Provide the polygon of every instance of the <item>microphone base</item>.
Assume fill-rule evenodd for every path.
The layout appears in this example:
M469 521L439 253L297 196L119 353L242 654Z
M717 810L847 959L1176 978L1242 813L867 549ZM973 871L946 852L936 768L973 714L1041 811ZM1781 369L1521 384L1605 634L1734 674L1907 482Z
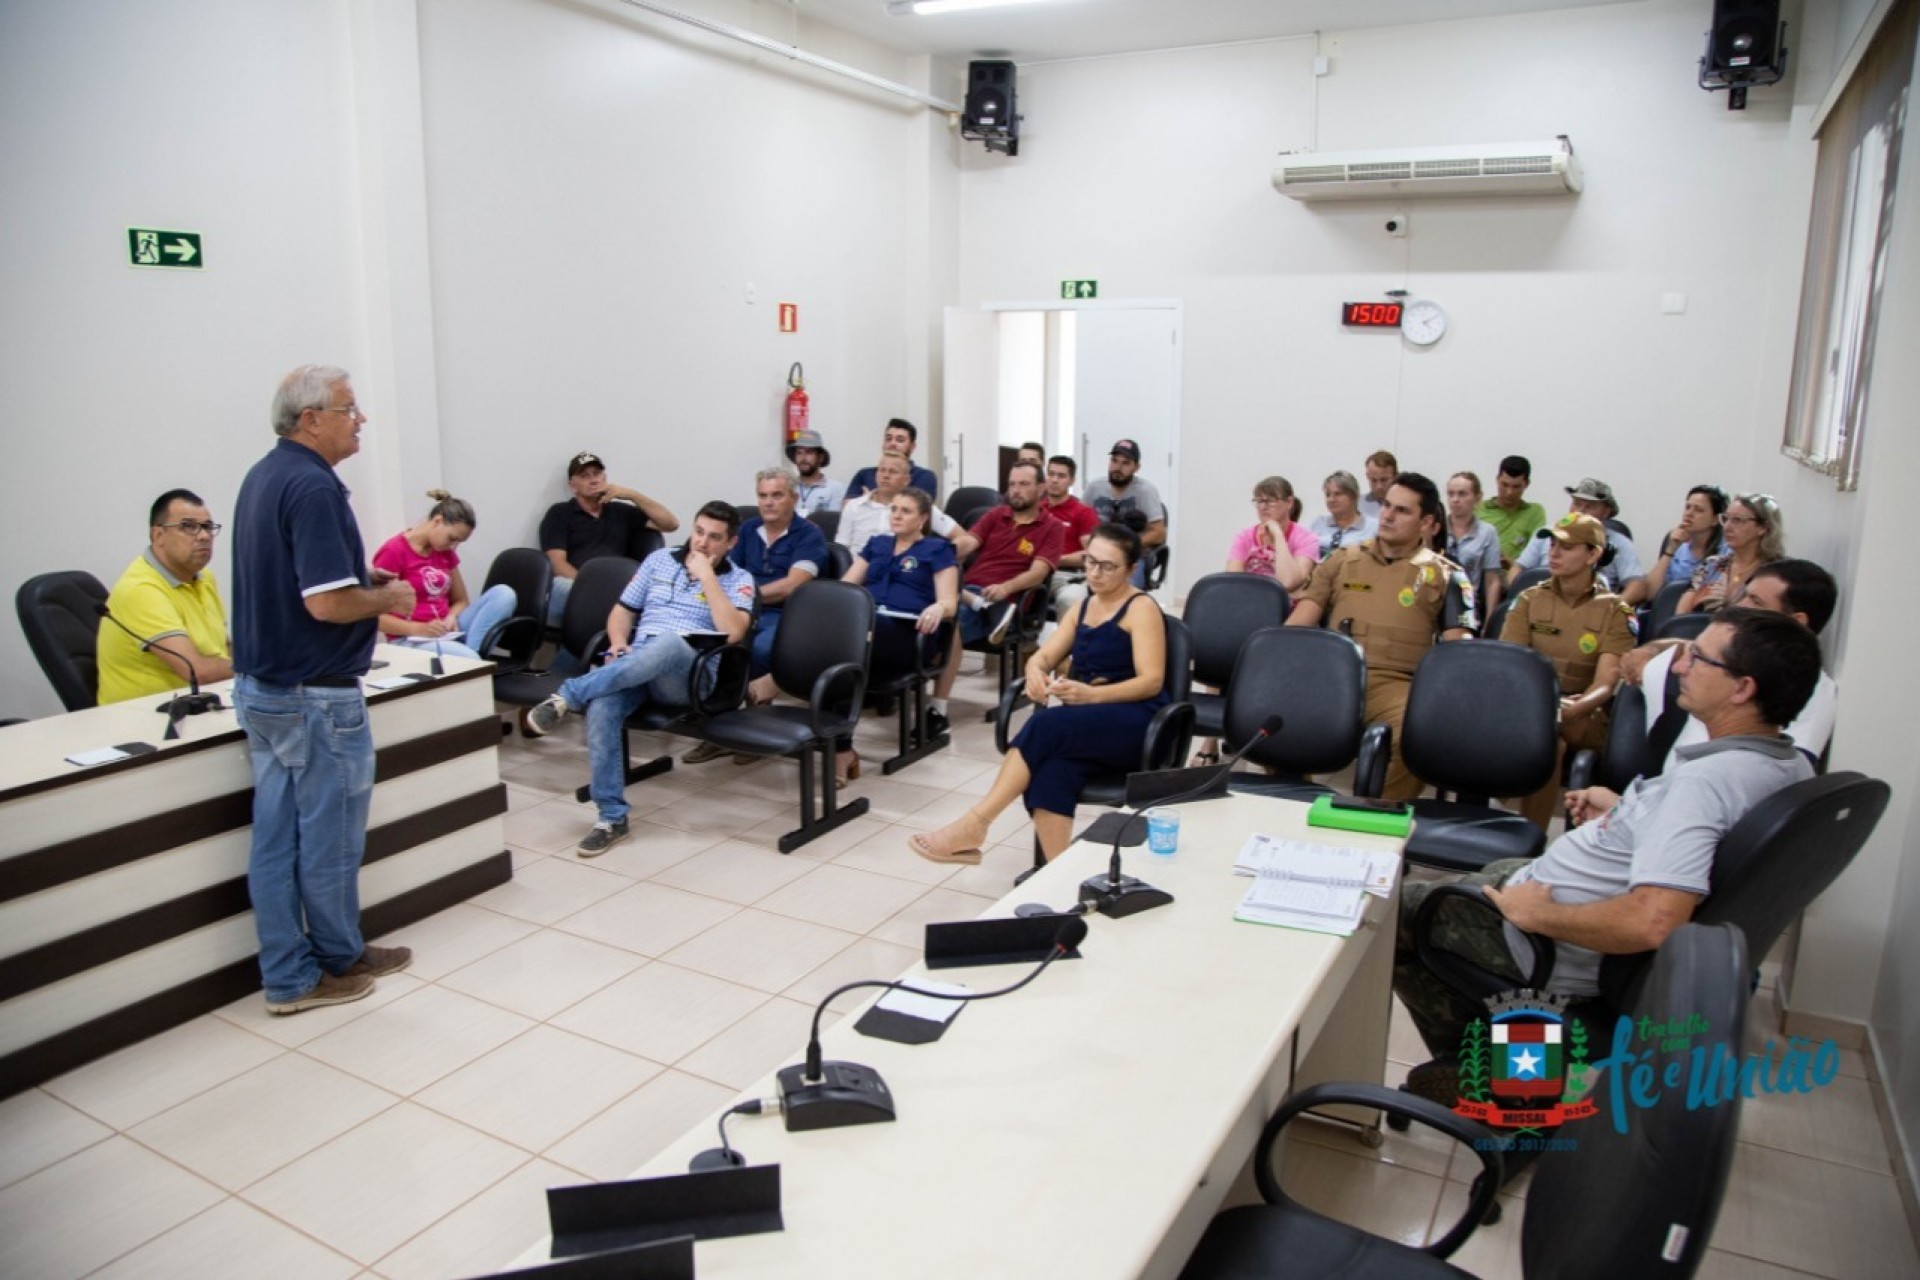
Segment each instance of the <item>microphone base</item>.
M794 1065L782 1069L776 1074L786 1130L790 1132L894 1121L896 1116L892 1095L878 1072L867 1066L844 1061L823 1062L819 1080L806 1080L804 1066Z
M159 705L155 710L178 718L226 709L217 693L180 694Z
M1122 876L1116 884L1108 875L1096 875L1081 883L1079 897L1082 903L1089 904L1101 914L1114 918L1121 918L1169 904L1173 901L1172 895L1131 876Z

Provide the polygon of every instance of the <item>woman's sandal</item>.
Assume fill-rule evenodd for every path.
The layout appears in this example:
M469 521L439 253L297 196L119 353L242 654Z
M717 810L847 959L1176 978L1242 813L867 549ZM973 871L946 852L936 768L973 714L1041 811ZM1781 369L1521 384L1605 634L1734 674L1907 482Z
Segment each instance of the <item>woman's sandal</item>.
M855 753L851 753L851 760L843 767L836 761L836 771L835 786L842 788L848 786L850 782L859 778L861 771L861 758Z
M935 863L978 865L983 858L978 846L947 849L936 848L935 839L959 825L957 821L935 831L917 833L909 839L909 847L919 856ZM967 816L973 816L970 810Z
M1219 750L1210 748L1196 752L1189 767L1201 768L1217 765L1220 761Z

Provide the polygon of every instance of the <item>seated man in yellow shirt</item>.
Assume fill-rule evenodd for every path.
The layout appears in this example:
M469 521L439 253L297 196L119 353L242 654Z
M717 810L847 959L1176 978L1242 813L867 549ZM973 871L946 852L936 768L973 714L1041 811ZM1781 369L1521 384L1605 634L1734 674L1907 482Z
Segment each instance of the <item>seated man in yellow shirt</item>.
M99 702L103 704L170 691L188 685L189 670L200 684L230 679L233 673L225 612L213 576L207 568L219 529L199 496L183 489L173 489L157 498L150 513L150 546L130 564L110 592L108 604L113 620L102 618L98 634Z

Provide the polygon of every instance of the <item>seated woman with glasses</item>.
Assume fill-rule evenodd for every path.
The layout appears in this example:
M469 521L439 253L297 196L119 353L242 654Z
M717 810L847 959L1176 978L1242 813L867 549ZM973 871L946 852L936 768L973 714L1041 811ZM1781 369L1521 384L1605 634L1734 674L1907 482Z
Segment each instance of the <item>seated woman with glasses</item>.
M372 558L373 568L390 573L413 587L417 602L409 618L385 613L377 622L386 642L428 650L447 656L476 659L482 656L477 648L496 627L514 616L519 602L512 588L500 583L471 603L459 566L458 547L472 536L476 521L471 505L437 488L426 495L436 503L425 518L382 544Z
M1137 766L1144 735L1155 714L1165 703L1165 619L1152 597L1130 585L1129 577L1142 552L1139 535L1124 526L1108 522L1094 529L1084 557L1089 592L1026 664L1026 692L1037 708L1007 750L989 793L952 824L911 837L911 851L933 862L978 864L993 821L1017 799L1024 799L1042 852L1051 861L1072 839L1072 820L1082 786L1093 773Z
M1336 471L1328 476L1323 484L1323 499L1328 512L1312 521L1309 528L1319 542L1319 559L1323 560L1334 551L1345 545L1353 545L1372 537L1376 531L1375 522L1359 509L1360 486L1355 477L1347 471Z
M881 610L875 625L869 668L874 683L895 679L919 669L919 656L936 657L946 649L929 643L942 624L955 616L960 589L955 544L931 533L929 526L933 504L927 491L910 486L900 489L888 504L892 533L873 536L855 556L842 581L866 586ZM839 786L858 778L860 761L849 737L837 742L836 781ZM930 710L928 732L936 735L947 728L943 714Z
M1785 557L1786 549L1783 515L1776 501L1770 495L1751 493L1733 496L1720 520L1724 535L1724 549L1701 562L1692 575L1692 588L1681 597L1676 612L1714 611L1741 602L1754 570Z
M1225 569L1229 572L1247 572L1274 578L1290 593L1304 584L1320 558L1319 540L1311 531L1296 523L1303 508L1287 478L1276 475L1264 478L1253 487L1252 499L1257 522L1236 535L1230 547Z

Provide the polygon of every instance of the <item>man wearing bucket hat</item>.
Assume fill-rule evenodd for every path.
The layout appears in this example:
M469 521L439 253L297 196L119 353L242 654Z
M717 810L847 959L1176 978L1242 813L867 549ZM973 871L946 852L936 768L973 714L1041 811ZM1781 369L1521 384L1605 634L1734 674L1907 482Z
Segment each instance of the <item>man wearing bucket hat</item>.
M826 477L824 469L830 465L831 456L819 431L808 430L798 433L786 447L785 454L797 472L797 502L795 515L803 519L818 511L839 512L845 498L845 484Z
M1603 525L1611 554L1602 557L1597 573L1608 591L1618 594L1623 593L1628 585L1643 576L1644 571L1631 540L1607 522L1618 515L1619 506L1609 485L1597 479L1585 478L1576 486L1569 487L1570 513L1591 516ZM1536 532L1533 539L1513 564L1512 576L1530 569L1546 568L1550 530L1542 528Z
M1622 657L1633 648L1632 607L1601 584L1595 570L1607 546L1607 529L1590 514L1570 513L1545 530L1551 578L1521 593L1510 609L1498 639L1535 649L1552 660L1561 687L1560 734L1565 749L1600 748L1606 743L1609 705L1620 677ZM1521 812L1545 830L1558 808L1560 771L1556 768L1553 777L1537 792L1521 801Z

